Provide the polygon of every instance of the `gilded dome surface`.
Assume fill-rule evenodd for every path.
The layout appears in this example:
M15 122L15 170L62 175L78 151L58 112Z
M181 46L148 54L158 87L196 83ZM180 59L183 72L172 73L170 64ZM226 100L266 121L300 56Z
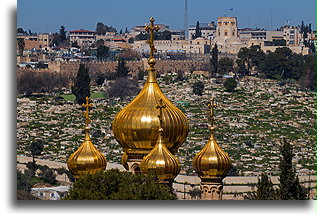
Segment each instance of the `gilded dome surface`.
M83 175L88 174L94 174L99 171L101 170L105 170L107 165L105 156L95 148L95 147L91 141L89 134L89 121L90 123L89 114L89 107L93 107L92 103L88 104L88 97L86 97L86 104L82 104L83 107L86 107L86 110L84 114L86 118L85 134L84 141L81 145L69 158L67 162L67 165L69 170L73 175L76 179Z
M94 174L99 171L101 170L105 170L106 168L107 162L106 164L106 159L103 154L98 151L92 143L90 139L89 134L87 131L85 135L84 141L81 145L69 158L67 162L67 165L69 170L73 175L76 179L83 175L88 174Z
M204 147L194 158L193 162L193 166L200 178L211 178L216 177L214 178L220 177L222 178L226 176L227 173L231 167L231 162L228 154L222 150L218 144L217 143L213 135L211 135L211 136L207 143Z
M210 137L207 143L203 148L194 158L193 162L193 166L197 173L200 178L224 178L231 167L231 162L228 154L222 150L216 141L213 132L215 128L214 123L214 109L217 105L214 102L214 98L211 98L211 102L208 106L210 110L210 115L209 113L211 123L210 128Z
M141 172L145 174L155 174L160 181L169 181L174 180L175 177L179 174L180 170L180 164L178 158L173 155L166 147L163 140L162 135L163 134L159 133L159 137L155 146L152 150L148 155L144 157L140 165L141 169Z
M159 121L157 114L156 106L161 98L167 107L163 114L164 125L163 126L164 132L162 137L167 148L173 153L185 142L189 129L188 122L184 114L175 106L170 102L162 92L157 82L156 77L154 53L157 50L154 48L153 37L154 39L153 32L159 30L158 26L154 26L154 19L150 18L151 25L147 25L144 29L150 32L150 38L148 42L150 46L150 58L148 61L149 66L147 80L139 94L135 97L133 101L120 111L115 117L112 125L113 133L116 139L123 148L124 152L128 154L132 153L146 155L155 145L158 137Z
M162 128L164 129L163 137L166 147L175 152L182 144L186 139L189 129L188 122L184 114L175 106L169 101L161 91L155 77L155 73L150 72L148 79L143 88L137 97L117 114L112 125L114 136L119 143L127 152L132 151L136 152L140 149L149 151L153 148L157 140L158 136L159 120L157 116L157 111L156 106L159 102L159 99L162 98L163 102L167 107L163 114L164 124ZM154 81L148 81L152 78Z

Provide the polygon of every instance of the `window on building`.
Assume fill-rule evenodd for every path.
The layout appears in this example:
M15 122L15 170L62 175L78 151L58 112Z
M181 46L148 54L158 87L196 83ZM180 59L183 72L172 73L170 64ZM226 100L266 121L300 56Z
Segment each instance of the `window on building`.
M235 24L235 22L231 22L231 25L234 26Z
M232 34L232 36L235 36L235 31L233 31Z
M226 30L224 33L224 36L227 36L228 34L228 32Z

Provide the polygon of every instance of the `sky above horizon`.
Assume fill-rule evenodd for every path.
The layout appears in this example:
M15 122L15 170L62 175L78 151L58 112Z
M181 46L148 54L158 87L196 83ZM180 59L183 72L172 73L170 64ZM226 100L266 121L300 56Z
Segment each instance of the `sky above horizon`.
M166 0L154 1L136 0L132 1L126 0L117 1L113 0L56 0L52 1L44 0L18 0L17 5L17 27L21 27L25 30L31 29L32 32L58 32L61 25L64 25L67 31L80 29L95 30L97 22L102 22L107 25L115 27L118 30L128 28L128 30L137 25L144 25L152 15L156 19L155 23L169 25L171 29L184 29L185 0ZM316 29L316 5L315 0L255 0L188 0L188 13L189 25L195 25L197 21L204 23L212 21L216 22L218 17L225 16L235 16L238 20L238 27L241 28L249 27L253 28L257 27L269 30L275 29L288 23L293 26L300 25L302 20L307 24L311 23L313 29Z

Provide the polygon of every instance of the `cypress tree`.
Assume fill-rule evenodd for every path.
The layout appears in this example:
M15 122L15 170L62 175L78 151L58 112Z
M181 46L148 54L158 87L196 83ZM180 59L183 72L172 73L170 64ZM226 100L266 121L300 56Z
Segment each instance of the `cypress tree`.
M258 179L257 187L256 198L258 200L272 200L277 199L276 191L273 187L273 185L272 181L271 181L266 173L262 173L260 179Z
M216 74L218 69L218 51L217 44L215 44L215 45L212 49L211 54L210 65L211 63L210 74L213 78Z
M195 33L192 37L192 39L195 39L202 36L202 35L199 25L199 21L197 21L196 26Z
M76 97L76 102L80 105L82 105L84 102L85 104L85 99L86 97L90 97L90 79L89 70L84 64L80 64L80 65L75 81L74 85L72 88L72 92Z
M118 60L118 64L116 72L116 78L122 77L126 77L128 76L130 71L128 71L130 70L126 67L125 62L123 58L121 58Z
M280 175L279 194L279 198L282 200L303 200L307 199L307 194L303 186L300 185L298 176L296 174L295 168L294 168L292 163L292 159L294 155L293 152L293 148L291 144L285 140L282 146L280 147L280 151L282 156L280 160L279 166L280 170Z

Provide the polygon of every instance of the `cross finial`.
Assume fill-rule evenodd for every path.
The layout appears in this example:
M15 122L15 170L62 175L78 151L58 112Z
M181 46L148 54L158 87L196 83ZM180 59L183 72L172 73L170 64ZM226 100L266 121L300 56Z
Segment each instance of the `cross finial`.
M162 98L159 99L159 104L156 105L156 108L159 109L159 115L158 115L160 122L160 127L158 128L162 129L163 123L162 114L162 110L166 108L166 106L163 102Z
M210 100L210 103L208 105L209 111L210 109L210 114L209 114L211 122L211 128L214 128L214 110L217 106L217 104L215 102L213 96Z
M86 116L86 127L88 127L90 121L89 116L89 106L90 108L94 106L93 105L92 103L89 103L89 99L90 98L86 97L86 101L85 105L83 102L82 107L85 107L86 109L85 113L84 114L85 118Z
M159 31L159 29L158 25L154 26L154 21L155 21L153 17L151 17L150 20L150 25L146 25L144 29L148 32L149 32L150 36L149 40L147 40L148 45L149 43L150 49L150 59L154 59L154 52L158 51L154 48L154 31Z

